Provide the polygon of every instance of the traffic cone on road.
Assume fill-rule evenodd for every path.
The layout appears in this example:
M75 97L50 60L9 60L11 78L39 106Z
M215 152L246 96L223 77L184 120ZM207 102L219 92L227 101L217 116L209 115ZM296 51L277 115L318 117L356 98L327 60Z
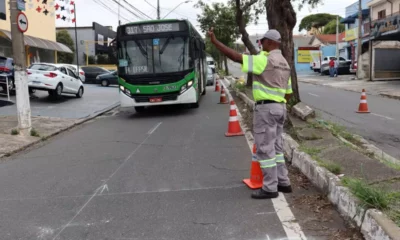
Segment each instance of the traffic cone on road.
M236 108L231 104L230 116L229 119L228 130L225 134L225 136L229 137L236 136L240 136L244 135L244 134L241 129L237 114Z
M235 104L233 100L231 100L230 103L230 116L232 116L236 110Z
M360 113L370 113L369 109L368 111L368 106L367 101L365 89L363 89L361 95L361 97L358 111L355 112Z
M220 100L219 104L227 104L229 103L226 96L225 91L223 86L221 86L221 91Z
M215 88L215 92L221 91L220 90L219 81L217 80L216 79Z
M257 145L253 144L252 158L250 174L250 178L246 179L243 179L243 181L249 188L254 189L258 189L262 187L263 183L263 177L259 162L257 161L256 154L256 146Z

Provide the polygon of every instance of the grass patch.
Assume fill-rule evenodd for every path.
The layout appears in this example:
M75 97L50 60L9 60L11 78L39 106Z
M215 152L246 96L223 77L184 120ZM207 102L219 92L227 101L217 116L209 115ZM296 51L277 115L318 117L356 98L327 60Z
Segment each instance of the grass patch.
M40 137L40 135L38 131L36 129L32 128L30 131L30 135L34 137Z
M327 161L322 160L321 162L320 160L320 166L325 168L332 173L336 175L338 175L342 173L342 167L338 164L333 162Z
M311 157L316 158L319 153L321 153L322 149L318 148L311 147L301 146L300 145L299 150L300 150L310 155Z
M222 69L218 69L218 71L217 71L219 76L221 77L225 77L226 76L226 72Z
M393 192L389 191L381 186L373 186L369 185L365 182L359 179L348 178L346 177L342 179L342 183L349 188L352 193L361 201L362 207L367 208L375 208L382 211L389 211L392 204L397 202L398 196Z
M11 131L11 135L19 135L19 133L20 133L18 129L12 129Z
M245 82L240 81L236 81L233 87L239 91L240 92L245 92L246 88L246 86Z

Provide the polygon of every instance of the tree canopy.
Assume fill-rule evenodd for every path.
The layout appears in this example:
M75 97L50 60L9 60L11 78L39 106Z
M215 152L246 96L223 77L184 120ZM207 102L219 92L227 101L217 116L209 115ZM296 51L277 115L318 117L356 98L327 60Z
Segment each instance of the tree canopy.
M75 50L74 42L71 37L67 30L60 30L62 31L58 31L56 35L56 41L65 45L70 48L73 53L67 53L59 52L57 55L57 62L61 63L65 63L69 64L73 62L74 58L74 54Z
M337 22L336 19L334 20L332 20L324 26L323 33L324 34L336 34L336 26ZM339 33L345 31L345 25L339 23ZM339 22L341 18L339 16Z
M318 29L325 26L330 22L334 20L335 22L336 20L337 15L334 15L326 13L319 13L317 14L312 14L305 17L301 20L299 27L299 31L305 30L309 31L310 29L314 27Z

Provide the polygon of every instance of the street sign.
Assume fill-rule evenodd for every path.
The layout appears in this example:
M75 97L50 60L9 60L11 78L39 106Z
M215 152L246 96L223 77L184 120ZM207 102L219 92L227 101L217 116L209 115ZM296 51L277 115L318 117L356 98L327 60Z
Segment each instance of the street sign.
M19 12L17 16L17 24L19 31L23 33L27 31L28 29L28 21L27 17L23 12Z
M21 11L25 11L26 10L25 5L25 0L18 0L17 3L17 9Z

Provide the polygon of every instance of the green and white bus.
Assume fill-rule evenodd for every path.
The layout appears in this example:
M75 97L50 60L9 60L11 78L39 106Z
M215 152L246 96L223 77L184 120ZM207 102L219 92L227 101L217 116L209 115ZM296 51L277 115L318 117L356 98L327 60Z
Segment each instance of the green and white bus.
M187 104L194 108L198 108L200 96L206 94L206 86L207 66L204 40L189 21L185 20L156 20L152 21L135 22L119 26L113 48L117 51L118 63L119 91L121 107L135 107L136 111L140 112L144 110L146 106L180 104Z

